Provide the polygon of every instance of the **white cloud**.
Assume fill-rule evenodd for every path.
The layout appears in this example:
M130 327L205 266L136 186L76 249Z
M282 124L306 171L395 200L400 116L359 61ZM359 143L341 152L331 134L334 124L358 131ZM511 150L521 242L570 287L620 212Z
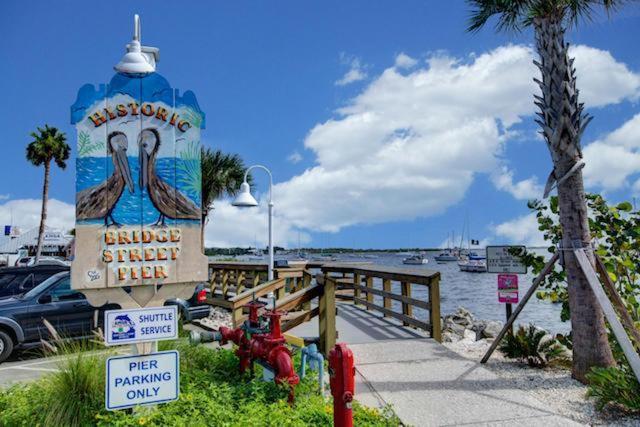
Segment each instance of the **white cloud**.
M337 116L315 126L306 137L304 145L316 155L317 164L303 173L275 186L275 199L293 226L323 231L336 231L343 227L359 223L377 223L439 214L463 198L476 173L488 173L497 166L496 154L500 149L504 133L503 126L508 127L533 112L531 94L535 88L531 78L535 72L529 47L507 45L476 57L467 63L442 55L431 57L425 66L401 75L394 66L387 69L345 107L338 110Z
M290 163L295 164L299 163L303 158L301 154L297 151L294 151L294 152L290 154L287 158L287 159Z
M231 205L227 200L216 202L215 208L209 217L209 221L205 229L205 238L206 246L215 247L253 246L257 243L261 247L266 247L268 243L268 218L266 204L262 203L257 208L238 208ZM298 230L293 229L291 222L279 214L280 210L277 204L274 209L274 215L273 224L274 246L294 247L298 240ZM311 239L307 233L299 233L301 244L309 243Z
M523 244L527 246L548 246L543 237L543 233L538 230L538 225L535 213L530 213L505 222L493 227L493 233L497 236L495 240L499 243Z
M515 198L519 200L525 200L537 198L541 198L543 194L543 189L538 182L536 177L531 177L515 183L513 181L513 171L509 170L505 165L496 173L492 174L491 179L497 189L508 192Z
M13 224L19 227L24 231L39 226L41 211L41 205L42 201L39 199L19 199L12 200L0 205L0 224L5 225ZM55 199L49 199L47 208L48 214L46 225L52 228L67 231L71 229L75 226L75 205L71 204Z
M586 165L584 174L586 186L597 186L607 190L615 190L629 186L629 178L640 171L640 114L638 114L618 128L601 139L586 146L583 151Z
M580 101L585 103L586 107L599 107L609 104L618 103L625 99L636 100L640 94L640 74L630 71L624 63L617 62L610 52L583 45L576 45L570 49L570 55L575 57L575 63L578 87L580 91Z
M274 187L277 216L275 220L277 245L297 241L297 229L334 232L354 224L377 223L438 215L461 200L478 173L490 173L502 164L500 158L505 143L518 137L512 126L535 112L532 96L538 89L531 79L539 73L532 63L534 52L529 46L509 45L463 59L450 57L442 53L430 57L423 66L404 54L397 55L393 64L373 80L331 118L312 127L303 143L315 156L316 165ZM575 46L571 53L576 55L582 99L589 106L600 106L638 97L640 74L632 72L607 52L585 46ZM262 209L241 212L223 202L214 213L206 232L209 245L253 245L255 236L263 246L266 234L266 212ZM535 245L544 244L533 215L526 215L494 227L495 239ZM512 171L502 169L494 178L498 187L521 199L541 196L541 186L534 177L514 183ZM362 79L366 75L359 60L343 57L343 63L349 66L349 71L337 84L345 84Z
M0 201L4 201L10 199L11 195L9 194L0 194Z
M341 63L349 65L350 69L347 71L343 77L335 82L335 85L339 86L343 86L359 81L363 80L368 77L363 66L358 58L351 58L341 53Z
M404 53L401 53L396 56L395 61L395 65L394 65L396 68L405 69L413 68L417 63L418 61Z

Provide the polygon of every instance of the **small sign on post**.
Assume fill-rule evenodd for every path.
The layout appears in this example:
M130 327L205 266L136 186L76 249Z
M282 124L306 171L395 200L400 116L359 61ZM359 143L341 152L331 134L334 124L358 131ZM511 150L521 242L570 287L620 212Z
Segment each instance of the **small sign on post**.
M105 343L108 346L139 343L153 341L176 339L178 337L177 318L177 306L165 306L163 307L153 307L138 309L134 309L112 310L106 311L104 315Z
M518 276L515 274L498 274L498 299L500 303L513 304L513 303L517 304L519 302L518 293Z
M490 273L502 273L525 274L527 273L527 267L522 261L521 256L525 254L526 250L526 246L487 246L486 249L487 271Z
M177 400L179 396L179 353L174 350L145 355L111 357L107 359L106 368L106 391L105 401L107 410L117 410L142 405L157 404Z

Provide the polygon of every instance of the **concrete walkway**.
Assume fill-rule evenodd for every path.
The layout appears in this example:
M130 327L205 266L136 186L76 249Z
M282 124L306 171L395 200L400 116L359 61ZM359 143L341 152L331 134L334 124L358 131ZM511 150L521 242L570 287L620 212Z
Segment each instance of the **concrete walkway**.
M488 425L495 426L576 426L581 424L550 411L541 403L506 380L500 378L476 362L468 360L415 330L403 327L394 321L382 318L361 308L346 304L338 304L337 328L339 332L339 341L348 343L355 355L357 372L356 399L368 406L379 407L389 404L405 424L417 426ZM317 335L317 323L310 322L293 329L292 333L301 336Z

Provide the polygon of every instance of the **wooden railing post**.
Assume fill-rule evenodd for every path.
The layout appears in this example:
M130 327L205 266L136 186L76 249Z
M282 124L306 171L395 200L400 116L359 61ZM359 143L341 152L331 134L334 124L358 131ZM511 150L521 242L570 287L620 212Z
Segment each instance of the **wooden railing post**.
M319 340L320 352L327 356L330 349L335 345L336 339L336 311L335 292L336 284L335 280L326 275L323 277L323 291L319 299Z
M438 342L442 342L441 331L440 306L439 281L439 274L438 276L431 278L429 286L430 321L431 333L431 337Z
M373 288L373 277L369 276L367 276L366 279L366 287L369 288ZM371 292L367 292L367 294L366 299L368 303L373 303L373 295ZM370 306L366 306L367 310L371 310Z
M411 298L411 283L407 282L401 282L401 288L402 296L409 298ZM413 316L413 311L412 313L413 306L410 304L402 302L402 311L403 315L411 317ZM409 326L409 323L403 322L403 326Z
M233 327L235 328L239 327L243 320L243 306L235 307L232 311L232 317Z
M389 279L383 279L383 290L386 292L391 292L391 280ZM386 309L391 309L391 299L385 296L384 298L383 296L383 307ZM384 317L388 317L388 315L384 313Z
M306 271L303 271L302 286L302 288L307 288L311 286L312 275ZM311 308L311 303L309 302L305 302L302 306L304 310L310 310Z
M359 298L361 294L360 289L357 287L362 283L360 274L355 273L353 274L354 290L354 296L355 298Z

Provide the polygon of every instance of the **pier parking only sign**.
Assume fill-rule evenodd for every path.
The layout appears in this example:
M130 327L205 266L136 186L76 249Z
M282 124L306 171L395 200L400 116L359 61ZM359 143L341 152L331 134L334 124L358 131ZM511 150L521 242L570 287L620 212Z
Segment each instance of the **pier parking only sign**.
M177 315L177 306L164 306L162 307L153 307L137 309L110 310L105 312L104 317L105 344L108 346L139 343L144 342L173 339L178 338Z
M107 359L106 370L106 391L105 401L107 410L117 410L136 406L162 403L177 400L179 396L179 353L174 350L145 355L111 357Z

